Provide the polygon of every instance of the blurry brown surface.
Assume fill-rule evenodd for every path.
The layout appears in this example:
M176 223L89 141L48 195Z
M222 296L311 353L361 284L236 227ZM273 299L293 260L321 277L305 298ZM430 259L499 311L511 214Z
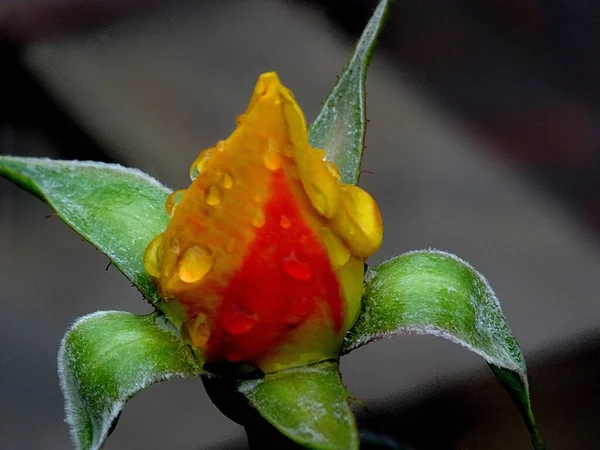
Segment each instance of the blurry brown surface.
M506 315L531 365L533 408L550 448L595 448L599 437L596 421L600 303L597 298L600 263L595 233L600 215L598 163L598 63L598 2L507 2L439 1L414 2L397 0L369 77L369 131L364 168L375 172L360 181L380 202L386 228L385 243L376 260L416 248L435 247L458 253L485 274L498 293ZM53 10L67 25L44 29L44 21L23 22L25 33L10 25L12 43L0 52L5 75L0 139L1 153L116 161L141 168L174 188L186 186L188 166L198 151L230 133L260 71L277 70L311 120L344 61L374 2L356 0L345 2L228 1L143 5L132 1L102 17L88 6L99 2L67 2L74 17L92 17L88 26L71 26L63 13ZM81 240L40 203L4 180L0 184L0 447L10 449L69 448L55 370L55 356L61 336L75 317L100 309L149 310L138 294L114 268L104 271L107 259ZM514 407L479 358L452 344L433 338L405 337L370 345L342 359L342 371L350 392L369 406L373 413L360 415L363 427L390 436L417 449L442 448L481 449L528 448L528 438ZM130 401L106 449L184 449L244 447L242 431L213 408L197 379L156 385Z

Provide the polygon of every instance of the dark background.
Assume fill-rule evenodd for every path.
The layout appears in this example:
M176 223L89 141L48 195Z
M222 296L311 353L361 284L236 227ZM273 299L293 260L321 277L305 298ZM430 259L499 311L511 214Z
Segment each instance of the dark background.
M416 248L434 247L457 253L487 275L529 363L534 411L550 449L592 449L599 443L600 307L598 234L600 230L600 3L594 0L421 0L396 0L373 63L368 84L369 125L365 169L361 183L378 200L386 223L384 245L373 261ZM6 2L0 7L0 153L109 161L140 168L176 189L188 185L187 168L199 151L227 135L245 106L258 74L275 69L312 120L376 3L368 0L256 1L31 0ZM0 447L4 449L58 449L70 446L56 374L56 354L63 332L76 317L100 309L121 309L142 313L150 310L135 289L113 268L104 271L108 260L52 216L47 206L0 179ZM359 413L362 429L385 434L415 449L528 449L528 437L511 402L479 358L452 344L432 337L404 337L364 347L343 359L342 370L347 388L370 408ZM106 449L154 449L245 448L243 431L213 408L198 380L179 380L152 387L132 399Z

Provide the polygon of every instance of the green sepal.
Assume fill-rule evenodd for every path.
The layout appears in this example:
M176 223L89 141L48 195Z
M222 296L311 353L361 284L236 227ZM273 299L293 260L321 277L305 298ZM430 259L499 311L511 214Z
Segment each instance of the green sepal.
M516 404L531 434L534 448L543 450L544 446L537 430L531 408L526 367L522 353L507 323L495 294L484 277L467 263L454 255L436 250L425 250L406 253L369 268L365 278L365 290L362 301L362 310L356 323L345 338L342 351L346 353L375 340L405 334L419 334L439 336L461 345L484 358L505 387Z
M0 174L47 203L65 223L105 254L110 260L140 291L151 304L158 307L161 301L149 275L143 267L143 253L150 240L166 228L168 217L165 210L165 203L170 190L149 176L136 169L130 169L114 164L0 156Z
M267 375L262 378L244 381L239 384L238 389L265 420L294 442L312 449L335 450L357 450L359 446L359 439L354 418L348 404L348 394L341 381L337 362L327 361L313 365L290 369Z
M79 318L67 332L61 344L58 357L58 368L61 387L65 399L66 421L70 427L72 440L77 450L94 450L102 447L126 402L138 392L155 383L177 377L183 378L201 376L202 365L190 348L179 336L176 330L163 316L156 314L141 316L119 311L101 311Z
M316 118L309 129L309 140L312 147L325 150L328 160L334 162L340 170L342 180L348 184L357 184L360 171L360 166L363 153L367 119L365 103L366 97L366 90L365 86L367 71L376 42L385 22L390 4L390 0L381 0L363 32L350 58L329 94Z

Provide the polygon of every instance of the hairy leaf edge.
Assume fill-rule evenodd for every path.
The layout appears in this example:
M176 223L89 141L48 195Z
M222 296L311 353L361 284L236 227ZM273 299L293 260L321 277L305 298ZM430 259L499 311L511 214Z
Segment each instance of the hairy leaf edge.
M50 165L66 167L70 169L85 168L110 169L122 173L133 176L140 180L147 182L159 189L167 195L173 191L162 184L157 180L144 172L136 168L129 168L116 163L108 163L93 161L65 160L58 160L49 158L23 157L0 155L0 176L2 176L36 197L48 205L64 223L83 239L107 257L111 262L142 294L155 308L161 300L157 294L151 298L145 293L141 291L136 279L127 275L126 270L119 261L114 260L101 249L92 242L92 240L80 232L76 223L70 220L58 211L52 201L39 186L39 183L29 176L21 172L10 168L3 164L3 161L13 161L27 165L42 166L46 164Z
M486 362L518 373L528 389L527 373L523 356L519 346L515 339L516 344L519 349L519 364L513 364L512 362L502 361L483 352L473 347L467 342L440 328L435 326L427 327L410 326L408 327L400 327L393 331L388 331L379 333L375 333L367 337L360 338L352 342L345 340L340 354L347 354L356 349L375 341L391 338L402 335L430 335L443 338L464 347L483 358ZM413 250L394 257L398 258L420 253L427 252L448 257L465 266L476 274L477 276L491 295L492 300L498 308L508 328L512 333L502 310L501 305L494 291L486 278L469 263L458 256L452 253L432 248ZM370 268L365 275L365 285L371 281L376 275L377 271ZM381 265L393 259L391 258L381 263ZM351 334L352 330L348 332Z
M84 323L102 316L113 315L130 315L131 313L124 311L110 310L108 311L97 311L86 315L79 318L69 327L61 341L57 359L59 382L65 405L65 422L68 424L72 441L78 449L82 449L77 432L77 426L80 424L77 418L78 414L76 410L77 406L72 405L81 405L81 399L77 396L77 392L68 386L65 365L66 343L70 333L75 330ZM149 377L143 380L133 388L124 392L116 403L115 402L107 418L103 420L101 433L94 445L88 450L99 450L104 444L115 421L127 402L136 394L142 390L156 383L178 378L188 378L191 376L183 372L173 372L175 373L162 374L156 377Z

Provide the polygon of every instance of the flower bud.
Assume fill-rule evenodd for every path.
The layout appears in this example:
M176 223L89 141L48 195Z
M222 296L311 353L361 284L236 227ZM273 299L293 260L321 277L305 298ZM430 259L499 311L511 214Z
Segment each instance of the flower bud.
M238 126L227 139L202 152L191 167L192 184L188 189L173 192L167 201L166 208L171 218L165 231L153 239L145 252L144 263L165 302L165 313L182 325L182 333L208 362L223 360L250 363L268 373L337 356L342 339L357 318L363 288L364 262L382 243L382 225L380 213L374 200L360 188L342 183L336 165L325 160L325 152L310 147L304 116L289 90L282 85L274 72L260 76L246 112L238 120Z

